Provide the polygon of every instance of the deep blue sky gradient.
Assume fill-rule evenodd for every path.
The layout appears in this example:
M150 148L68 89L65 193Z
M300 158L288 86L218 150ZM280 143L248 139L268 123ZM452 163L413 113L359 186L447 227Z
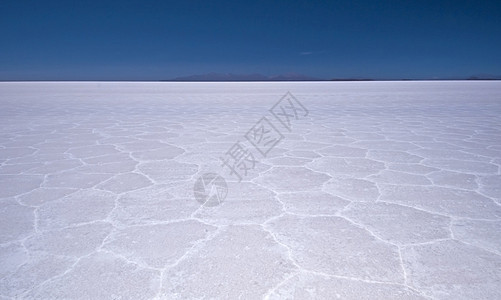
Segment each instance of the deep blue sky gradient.
M501 75L501 1L295 1L291 0L245 1L84 1L0 0L0 80L157 80L208 72L273 75L287 73L299 73L322 78L346 78L350 77L384 79L397 78L452 78L483 74Z

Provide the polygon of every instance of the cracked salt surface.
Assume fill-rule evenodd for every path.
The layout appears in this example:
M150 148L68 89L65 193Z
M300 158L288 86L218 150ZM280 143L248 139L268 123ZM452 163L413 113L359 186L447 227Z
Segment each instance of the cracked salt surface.
M13 299L260 299L501 299L501 82L444 82L193 83L0 83L0 298ZM285 138L263 158L256 152L257 166L240 182L221 166L220 157L266 114L288 90L310 111L308 116L294 123L291 132L277 124ZM219 206L203 207L194 199L193 186L198 177L209 172L222 174L228 182L228 195Z

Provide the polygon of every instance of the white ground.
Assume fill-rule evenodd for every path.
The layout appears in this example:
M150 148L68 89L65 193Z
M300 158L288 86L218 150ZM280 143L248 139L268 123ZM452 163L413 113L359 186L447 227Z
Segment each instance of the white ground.
M0 295L6 298L69 299L174 299L178 298L277 299L501 299L501 82L230 83L87 83L0 83ZM289 90L310 111L308 116L294 121L291 133L275 123L285 138L265 157L254 151L258 163L239 184L219 160L238 141L243 142L245 133L264 116L273 121L269 109ZM228 197L218 206L202 208L193 196L193 184L205 172L220 173L228 182Z

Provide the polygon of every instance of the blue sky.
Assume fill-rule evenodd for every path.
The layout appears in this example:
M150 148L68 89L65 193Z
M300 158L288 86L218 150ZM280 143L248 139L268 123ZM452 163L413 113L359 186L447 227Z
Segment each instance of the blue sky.
M0 80L158 80L208 72L273 75L287 73L299 73L322 78L337 78L358 77L382 79L395 78L446 78L485 74L501 75L501 1L284 1L190 1L61 1L1 0L0 5Z

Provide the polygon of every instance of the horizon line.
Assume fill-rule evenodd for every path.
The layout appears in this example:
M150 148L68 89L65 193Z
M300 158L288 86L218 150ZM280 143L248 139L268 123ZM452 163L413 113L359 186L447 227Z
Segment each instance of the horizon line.
M8 80L0 80L0 82L362 82L395 81L501 81L501 78L424 78L420 79L322 79L300 80L181 80L171 79L165 80L161 79L157 80L128 79L83 79L79 80L67 79L46 79Z

